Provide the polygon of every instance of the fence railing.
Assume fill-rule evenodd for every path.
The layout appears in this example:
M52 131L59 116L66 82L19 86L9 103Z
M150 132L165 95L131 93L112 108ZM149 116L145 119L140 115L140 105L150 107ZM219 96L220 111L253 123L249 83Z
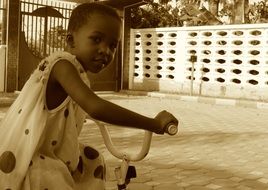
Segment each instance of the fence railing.
M70 16L72 9L75 7L76 3L60 1L46 0L21 0L21 11L22 15L21 22L21 30L24 32L26 41L27 41L29 47L35 55L39 57L43 57L53 52L58 50L62 50L65 46L65 37L67 28L68 20ZM47 20L44 15L40 16L33 15L33 11L39 8L45 7L47 6L52 8L60 13L62 17L55 16L55 12L47 11Z
M7 3L5 2L8 0L0 0L0 22L1 26L0 31L0 44L6 44L6 34L7 28L6 30L7 24L7 13L6 15L7 11L6 8Z
M268 100L268 51L267 47L268 43L268 24L253 24L251 25L228 25L214 26L192 27L142 29L133 29L131 33L130 68L130 89L136 90L157 91L164 91L180 93L191 93L191 84L193 87L193 94L198 95L252 99L259 100ZM197 56L197 60L193 65L193 73L190 58L193 54Z

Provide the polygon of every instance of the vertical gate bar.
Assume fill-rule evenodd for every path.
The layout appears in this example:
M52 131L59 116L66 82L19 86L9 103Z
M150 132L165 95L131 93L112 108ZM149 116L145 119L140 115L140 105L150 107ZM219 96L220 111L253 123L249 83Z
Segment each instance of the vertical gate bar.
M68 10L67 12L68 8L67 4L65 4L64 9L62 11L64 18L62 19L63 27L66 31L65 35L68 35L67 34L67 30L66 21L66 17L70 18L68 17L70 16L66 14L68 14ZM65 39L63 42L63 47L67 46L66 45L66 41ZM66 40L66 36L65 37Z
M34 52L35 55L37 51L37 32L36 34L37 28L37 16L35 16L34 19L35 24L33 25L35 25L34 36L34 49L31 51ZM38 7L36 6L38 5L34 4L33 9L34 10Z
M26 37L26 39L28 46L32 47L31 46L31 42L29 45L30 40L29 39L29 27L26 27L27 33L25 33ZM29 19L30 21L30 16L28 15L25 17L27 18L26 22L26 26L29 26L29 21L30 23ZM26 8L27 6L27 13L31 12L28 10L30 10L29 6L28 2ZM25 4L26 6L26 3Z
M6 44L7 26L7 4L6 0L2 0L1 3L1 10L2 26L2 31L1 44Z
M25 27L24 29L25 21L25 15L23 14L21 14L21 21L22 25L21 28L25 35L26 35L25 32ZM22 8L23 6L23 12L25 12L25 4L22 0L21 5Z
M40 17L40 23L39 38L40 38L39 43L40 50L39 51L40 56L41 55L43 47L42 31L43 26L42 28L42 26L45 24L43 23L44 21L43 17Z
M34 41L33 36L34 36L33 32L34 26L34 16L31 16L31 50L35 49L34 48ZM34 9L34 4L31 4L31 13Z
M51 48L50 44L51 46L51 36L49 36L49 32L51 28L51 25L52 17L48 17L48 21L49 25L48 23L47 33L48 43L47 42L48 48L48 52L50 55Z

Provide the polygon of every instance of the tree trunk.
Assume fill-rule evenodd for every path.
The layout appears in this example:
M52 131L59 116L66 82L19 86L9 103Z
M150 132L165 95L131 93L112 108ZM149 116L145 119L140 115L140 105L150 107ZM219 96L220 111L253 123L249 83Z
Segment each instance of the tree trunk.
M244 0L244 23L250 23L249 14L249 0Z
M247 15L246 17L248 10L249 4L249 0L232 0L233 7L232 16L232 23L230 24L239 24L246 23L247 21Z
M219 1L221 0L210 0L209 3L209 10L213 15L217 17L218 15Z

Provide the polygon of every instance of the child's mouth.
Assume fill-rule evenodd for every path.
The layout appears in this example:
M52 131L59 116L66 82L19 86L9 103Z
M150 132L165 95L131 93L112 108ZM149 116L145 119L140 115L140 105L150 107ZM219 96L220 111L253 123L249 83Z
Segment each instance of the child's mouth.
M99 69L103 69L107 64L108 63L104 60L95 60L94 62L96 67Z

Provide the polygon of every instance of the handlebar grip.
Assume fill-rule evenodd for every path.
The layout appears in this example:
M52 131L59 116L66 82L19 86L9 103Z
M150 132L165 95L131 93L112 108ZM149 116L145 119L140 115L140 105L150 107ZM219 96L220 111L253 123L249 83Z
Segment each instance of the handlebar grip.
M169 134L169 135L173 135L177 134L178 130L178 126L173 124L169 124L166 128L165 132Z

